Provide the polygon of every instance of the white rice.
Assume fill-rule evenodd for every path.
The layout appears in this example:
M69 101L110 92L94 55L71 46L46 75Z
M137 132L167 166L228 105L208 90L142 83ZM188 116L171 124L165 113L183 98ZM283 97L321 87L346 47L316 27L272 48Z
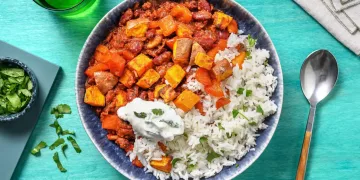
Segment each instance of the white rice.
M191 178L198 179L212 176L220 172L224 166L231 166L248 152L255 149L257 133L258 129L264 129L268 126L262 122L265 118L276 112L277 108L275 104L270 98L276 87L277 83L277 79L273 74L273 68L269 65L265 65L265 62L270 56L268 51L263 49L255 49L254 47L246 49L252 54L244 62L241 69L237 66L233 68L233 75L226 80L222 82L223 90L229 89L231 103L224 107L216 110L215 104L218 99L206 94L201 98L207 115L203 116L195 109L185 114L182 110L176 109L177 113L182 116L185 126L185 135L177 136L172 142L163 142L168 147L170 156L181 159L173 166L170 174L159 171L151 167L149 163L150 160L159 160L164 154L155 142L144 138L136 139L133 152L129 153L131 161L137 156L145 167L146 172L153 173L157 178L162 179L170 178L177 179L187 179ZM228 40L228 48L220 52L216 56L215 61L226 59L230 62L239 53L235 47L241 43L248 47L247 36L239 34L231 34ZM188 77L186 87L192 91L204 90L203 85L196 81L193 75ZM212 150L221 156L212 160L212 162L207 161L208 152ZM232 111L235 109L240 111L239 115L233 118ZM207 143L200 144L200 137L207 137ZM244 88L245 90L242 95L237 94L238 88ZM252 90L252 95L246 98L246 90ZM264 114L257 112L257 106L261 106ZM196 165L190 172L189 166ZM223 128L218 128L220 123ZM229 134L234 135L228 138Z

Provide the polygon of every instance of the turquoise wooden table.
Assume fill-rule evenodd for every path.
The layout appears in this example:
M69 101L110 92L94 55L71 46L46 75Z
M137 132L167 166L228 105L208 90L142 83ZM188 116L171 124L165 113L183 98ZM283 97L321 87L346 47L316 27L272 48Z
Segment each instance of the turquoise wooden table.
M237 0L260 20L270 35L276 47L280 57L284 76L285 96L281 119L273 139L265 151L253 165L237 178L242 180L259 179L294 179L309 107L300 89L299 72L302 62L309 53L317 49L324 48L329 49L337 57L340 70L339 79L336 87L329 97L318 107L311 150L308 165L307 179L358 179L360 172L360 129L358 124L360 119L360 95L359 91L360 85L360 59L333 38L327 31L291 0ZM65 18L51 13L39 7L30 0L7 1L3 0L0 3L0 39L5 41L61 66L62 70L58 77L35 129L27 145L12 179L126 179L109 165L96 149L85 132L79 119L75 102L74 82L77 59L84 42L92 29L104 14L121 1L99 0L85 15ZM73 114L61 120L62 127L77 131L77 141L83 150L82 154L77 154L71 149L67 150L68 159L62 159L63 164L67 169L68 173L59 173L52 159L53 151L43 151L41 157L34 157L28 152L40 141L52 142L57 138L53 129L48 126L54 121L49 111L51 107L61 103L66 103L72 106Z

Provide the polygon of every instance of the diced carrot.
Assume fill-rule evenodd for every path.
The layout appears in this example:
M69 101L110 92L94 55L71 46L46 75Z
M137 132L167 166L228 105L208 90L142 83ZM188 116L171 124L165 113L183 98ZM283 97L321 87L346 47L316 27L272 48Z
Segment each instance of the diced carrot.
M143 168L144 167L140 160L139 161L137 156L132 162L132 164L136 166L136 167Z
M89 77L94 77L94 73L100 71L104 71L109 70L109 68L106 64L100 63L98 63L94 65L89 67L85 72L85 74Z
M246 57L246 53L245 51L241 51L243 52L239 52L241 53L235 57L232 61L232 64L235 65L233 66L238 65L240 69L242 69L242 65L244 62Z
M168 36L175 32L177 29L177 24L176 22L171 15L168 15L166 16L159 21L159 26L162 31L162 32L164 36Z
M115 130L115 131L119 128L120 122L120 120L118 116L116 115L105 115L107 116L103 116L101 120L102 124L102 128L104 129L111 130Z
M225 50L226 47L227 49L227 40L223 39L220 39L214 48L207 52L207 55L213 58L214 59L216 55L219 51L221 51Z
M225 39L220 39L218 43L217 42L217 46L218 46L220 50L225 50L226 47L227 49L227 40Z
M167 150L167 146L161 142L159 140L158 145L163 152L166 152Z
M231 101L227 98L221 98L217 100L216 104L216 108L218 109L230 103Z
M227 28L229 33L232 33L237 34L238 32L238 25L236 21L236 20L233 19L230 23Z
M224 97L224 94L221 88L220 84L221 83L215 80L213 80L212 83L213 84L209 86L205 86L204 90L209 94L215 97L220 97L218 98Z
M171 16L175 17L178 21L185 23L189 23L192 19L192 15L191 11L188 8L183 5L176 5L176 6L172 8L171 13L170 11Z
M156 169L167 173L170 173L172 168L172 163L171 165L172 158L170 157L164 156L163 155L162 160L151 160L150 163L151 166Z
M159 27L159 22L157 21L150 21L148 25L149 30L150 29L154 29Z
M203 104L200 100L195 106L196 109L198 109L201 115L205 116L206 114L203 108Z
M175 36L175 37L166 41L166 45L171 49L173 50L174 45L177 39L179 39L179 37Z
M203 68L199 68L196 72L195 77L197 81L198 81L205 86L208 86L212 84L212 83L208 70L207 70Z
M128 50L125 49L121 50L117 53L120 53L118 54L124 57L127 61L129 61L135 58L135 55L131 52Z
M124 71L126 62L124 58L121 56L115 53L112 53L111 59L107 62L108 67L110 68L110 72L115 75L119 77L122 76L122 75Z

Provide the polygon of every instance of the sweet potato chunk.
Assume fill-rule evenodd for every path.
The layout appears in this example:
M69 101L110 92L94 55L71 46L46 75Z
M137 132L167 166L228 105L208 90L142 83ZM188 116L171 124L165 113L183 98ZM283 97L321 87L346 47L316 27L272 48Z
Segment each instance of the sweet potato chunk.
M131 20L126 23L126 35L130 37L130 36L137 37L144 37L146 32L148 28L149 19L145 18L139 18L137 19Z
M156 82L160 79L160 75L153 69L150 69L145 72L145 73L140 79L137 83L138 86L145 89L149 88Z
M226 60L223 60L216 62L214 67L212 68L212 72L215 76L218 81L221 81L227 78L233 74L231 73L233 73L231 64Z
M165 75L165 79L168 81L171 86L171 87L176 88L178 85L182 80L185 77L186 73L182 68L182 67L176 64L174 65L168 69Z
M176 32L176 35L181 38L191 38L193 33L193 32L188 25L180 23L179 25L178 23L178 28Z
M199 66L200 67L204 68L208 70L212 70L211 69L213 65L214 60L211 57L204 53L198 53L195 58L195 64Z
M170 157L164 156L163 155L162 160L152 160L150 161L150 165L154 168L160 171L167 172L165 173L170 173L172 168L172 163L171 165L172 158Z
M191 52L192 44L193 41L191 39L187 38L180 38L176 40L176 41L173 48L173 60L175 64L179 64L182 66L188 65Z
M206 53L206 52L201 46L201 45L196 42L194 42L192 46L192 50L190 58L190 63L188 64L193 65L195 64L195 58L198 53Z
M110 52L108 48L104 45L100 44L101 45L98 45L95 51L94 56L95 60L98 62L103 63L107 63L107 61L111 59Z
M164 36L168 36L175 32L177 29L177 24L173 17L170 15L168 15L166 16L160 20L159 21L159 26Z
M155 98L159 98L160 94L159 95L160 90L166 86L166 84L159 84L161 85L157 85L155 88L154 92L154 96Z
M98 88L99 87L93 86L91 86L86 89L84 100L85 103L90 105L93 106L105 106L105 97Z
M105 94L110 90L117 84L118 80L118 78L116 76L109 72L105 71L101 71L99 72L95 72L94 75L95 80L97 88L103 93L101 94Z
M228 27L228 26L231 22L233 19L232 17L221 12L215 12L213 15L213 19L214 19L213 23L216 27L220 29L224 29Z
M128 88L131 88L132 86L135 82L135 76L129 69L125 69L123 74L120 78L119 81Z
M111 53L111 58L107 63L108 67L110 68L110 72L115 75L119 77L123 74L126 62L126 60L121 56L115 53Z
M231 33L237 34L238 32L238 25L236 21L236 20L233 19L230 23L227 28L228 32Z
M152 68L152 60L147 56L143 54L140 54L132 60L127 64L129 69L135 71L138 77L142 76L148 69Z
M179 37L175 36L174 38L167 40L165 41L167 42L165 42L168 47L172 50L175 48L173 48L175 43L178 38L179 40Z
M241 51L243 52L239 52L241 53L235 57L232 61L232 63L234 66L238 65L239 69L242 69L242 65L246 57L246 53L245 51Z
M115 99L116 97L116 106L117 108L125 106L127 103L127 96L126 92L121 90L116 96Z
M191 111L190 110L200 101L200 97L191 91L187 90L184 90L176 99L174 102L174 103L177 107L181 109L185 112Z
M115 131L119 128L120 124L120 120L118 116L116 115L105 115L107 116L102 116L101 120L102 124L102 128L108 130L115 130Z
M165 103L169 102L176 98L177 95L175 91L170 85L166 85L166 86L160 89L159 94L164 100Z
M171 13L170 11L171 16L175 17L178 21L185 23L189 23L192 19L192 14L190 10L186 7L184 5L180 5L180 4L172 8Z

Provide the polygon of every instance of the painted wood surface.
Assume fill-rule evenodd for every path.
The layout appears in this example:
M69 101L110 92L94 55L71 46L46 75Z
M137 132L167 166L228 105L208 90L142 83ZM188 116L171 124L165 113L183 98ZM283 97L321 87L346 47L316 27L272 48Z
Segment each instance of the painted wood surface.
M285 95L281 119L274 137L265 151L253 165L237 178L242 180L261 179L294 179L301 149L309 107L300 89L299 75L301 64L308 54L317 49L324 48L330 50L338 60L340 71L338 82L334 90L327 99L318 106L307 170L307 179L358 179L360 172L360 129L358 124L360 120L360 112L358 108L360 104L359 82L360 74L360 59L347 49L335 39L320 25L291 0L236 0L257 17L267 30L277 48L281 61L284 77ZM79 119L75 102L74 82L77 59L82 46L91 30L103 15L121 1L119 0L98 0L90 10L81 16L69 17L62 17L46 11L38 6L30 0L18 0L14 1L2 0L0 4L0 39L5 41L61 66L62 70L59 75L37 125L27 145L12 179L126 179L109 165L96 149L86 134ZM59 121L64 129L76 130L78 143L83 149L82 154L76 154L72 148L67 149L68 159L60 158L67 169L68 173L60 173L51 159L54 152L49 150L43 151L40 157L34 157L28 153L39 141L43 140L50 143L57 138L53 129L49 127L54 118L49 114L51 107L61 103L70 104L74 113Z

